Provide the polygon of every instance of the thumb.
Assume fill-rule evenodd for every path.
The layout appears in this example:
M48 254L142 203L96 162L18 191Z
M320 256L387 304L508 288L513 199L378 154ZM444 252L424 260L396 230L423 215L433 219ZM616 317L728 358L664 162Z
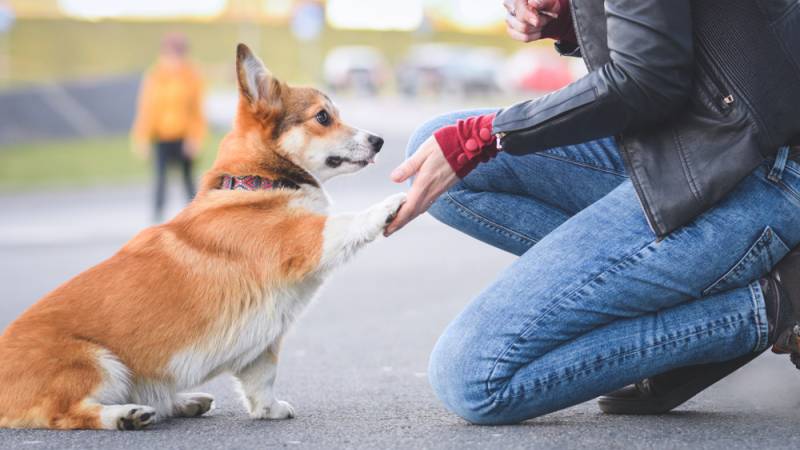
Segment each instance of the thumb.
M419 151L413 155L392 171L390 177L393 182L400 183L405 181L418 172L427 155L426 152Z
M535 9L538 11L548 12L553 13L556 17L560 14L561 10L561 0L528 0L528 6Z

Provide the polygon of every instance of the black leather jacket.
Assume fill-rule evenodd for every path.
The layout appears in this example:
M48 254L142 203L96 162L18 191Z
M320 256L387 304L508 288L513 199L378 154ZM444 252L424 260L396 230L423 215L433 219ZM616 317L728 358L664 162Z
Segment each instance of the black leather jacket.
M612 135L616 137L650 226L658 236L665 236L714 205L766 158L800 132L800 0L570 0L578 48L556 44L563 54L581 54L591 73L563 89L540 98L512 106L500 112L493 123L503 149L511 154L524 154Z

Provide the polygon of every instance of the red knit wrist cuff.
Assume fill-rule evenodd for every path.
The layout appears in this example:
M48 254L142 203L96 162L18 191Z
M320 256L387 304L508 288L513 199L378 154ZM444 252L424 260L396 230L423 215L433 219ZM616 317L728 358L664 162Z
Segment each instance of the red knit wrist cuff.
M450 125L442 128L434 133L434 136L441 149L444 156L451 167L458 177L462 179L477 166L478 161L474 160L465 160L462 158L460 162L458 157L464 155L463 149L460 146L457 127L454 125Z
M433 134L442 151L444 156L454 171L462 179L480 163L487 161L496 155L496 138L491 132L495 114L471 117L464 120L460 120L454 125L444 127Z

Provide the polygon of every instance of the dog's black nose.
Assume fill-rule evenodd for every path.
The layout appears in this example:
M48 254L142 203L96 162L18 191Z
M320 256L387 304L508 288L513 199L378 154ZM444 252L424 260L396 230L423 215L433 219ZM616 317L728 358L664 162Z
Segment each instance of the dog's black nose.
M379 152L381 149L384 143L384 139L379 136L373 135L369 135L368 140L368 142L372 145L375 152Z

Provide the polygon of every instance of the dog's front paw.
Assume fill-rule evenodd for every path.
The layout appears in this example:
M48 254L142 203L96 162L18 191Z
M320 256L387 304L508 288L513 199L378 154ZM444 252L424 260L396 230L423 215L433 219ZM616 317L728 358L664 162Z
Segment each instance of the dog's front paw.
M254 410L250 414L253 419L281 420L295 418L295 413L294 408L287 402L278 400L273 402L271 405L261 407Z
M384 226L389 224L394 220L403 204L407 201L407 193L398 193L384 200L381 204L386 208L384 212L388 212L384 221Z
M366 216L363 222L366 241L372 241L382 234L386 226L396 217L397 213L402 205L406 200L406 193L398 193L387 198L381 202L373 206L366 211Z
M382 233L385 227L394 220L400 208L406 201L406 193L398 193L387 198L381 202L375 205L368 210L368 220L371 230L374 235L373 238Z

